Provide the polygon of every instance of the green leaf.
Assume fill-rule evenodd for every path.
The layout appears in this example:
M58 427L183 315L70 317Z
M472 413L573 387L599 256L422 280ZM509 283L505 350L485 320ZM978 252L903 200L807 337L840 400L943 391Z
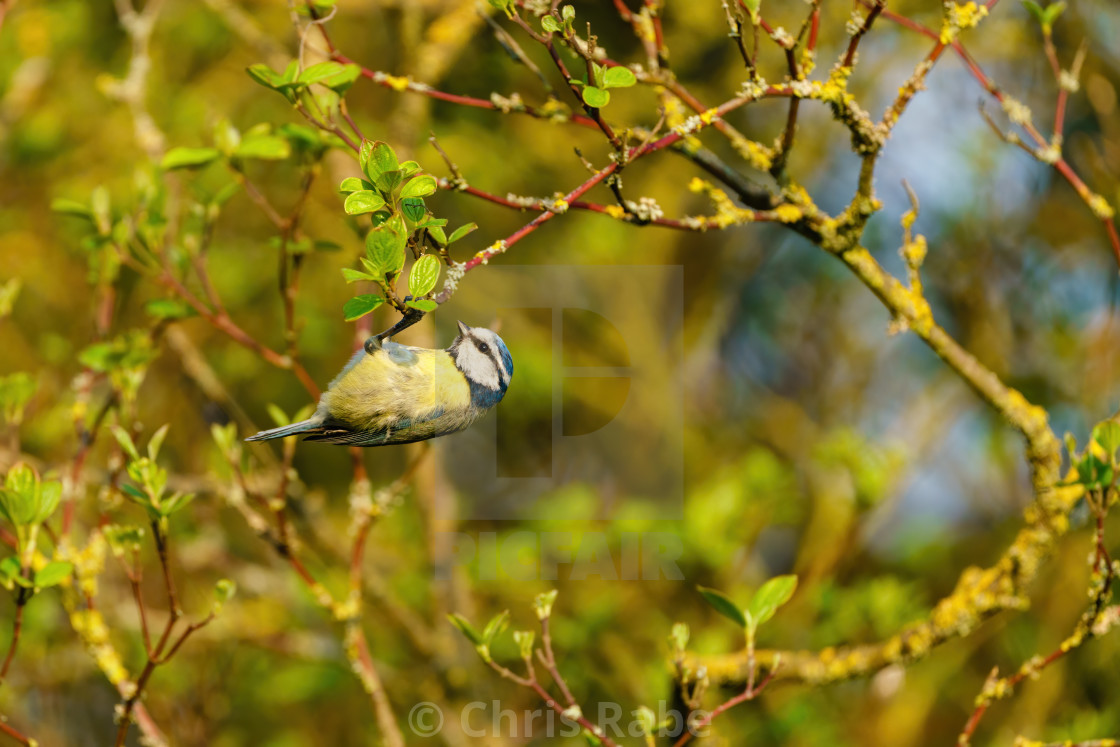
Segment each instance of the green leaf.
M421 299L417 300L407 300L405 306L427 313L435 310L439 305L436 301L429 299Z
M22 570L19 559L15 556L9 556L0 561L0 579L5 588L12 589L14 585L18 585L24 588L33 588L33 583L22 576Z
M447 244L453 243L461 239L478 228L476 223L471 222L456 229L446 241Z
M112 425L111 431L117 441L132 460L137 460L141 458L130 434L118 425Z
M215 612L219 611L226 603L234 597L237 588L235 582L229 579L222 579L216 582L214 589L214 594L215 600L213 608Z
M1092 440L1096 441L1106 453L1107 458L1111 460L1115 458L1118 450L1120 450L1120 423L1113 421L1105 421L1095 426L1092 433Z
M146 452L149 458L153 461L157 459L159 452L171 424L164 424L150 438L146 448Z
M210 200L209 204L220 207L222 206L238 192L241 188L239 184L235 182L230 182L216 192Z
M1066 2L1051 3L1044 9L1037 3L1030 0L1022 0L1022 4L1036 18L1046 35L1051 32L1053 24L1066 8Z
M510 616L508 609L490 619L483 632L483 639L488 646L497 635L501 634L508 626Z
M0 377L0 408L6 421L17 424L21 422L26 406L35 393L38 387L38 379L25 372L15 372L7 376Z
M1021 0L1022 4L1035 18L1040 24L1044 24L1045 13L1042 7L1037 3L1032 0Z
M669 638L675 653L683 653L687 647L690 636L690 630L688 624L679 622L673 624Z
M359 166L363 173L368 175L370 168L370 162L375 141L363 140L360 145L358 154Z
M747 608L747 612L753 621L753 627L757 627L772 618L776 611L791 598L797 586L797 575L783 575L768 580L756 591Z
M346 64L337 73L321 81L322 84L341 94L346 92L358 79L361 76L362 70L360 66L356 64Z
M511 20L514 16L514 0L487 0L490 6L503 11Z
M412 224L416 224L422 221L427 213L427 209L422 199L418 197L407 197L402 200L401 207L401 211L405 218Z
M428 295L435 287L440 275L440 263L436 256L430 254L426 254L417 259L410 270L408 281L410 293L416 300Z
M346 282L349 283L366 280L372 281L376 281L377 279L374 275L349 268L342 268L342 273Z
M405 184L400 193L401 198L419 197L423 197L434 193L437 189L437 181L434 176L426 175L422 175L413 178Z
M0 560L0 585L9 590L12 590L14 585L21 576L21 568L20 563L17 557L13 556L8 556Z
M1090 490L1099 490L1111 484L1113 476L1111 465L1103 461L1094 454L1088 453L1076 466L1078 474L1078 482Z
M339 188L339 192L344 193L351 193L366 190L372 190L374 186L370 183L357 177L348 177L341 182Z
M564 21L569 22L574 20L576 13L574 6L570 5L565 5L561 10L561 16Z
M276 128L276 132L288 140L292 147L302 151L308 151L314 153L321 153L327 149L328 143L319 131L306 126L289 122L283 124Z
M137 502L143 505L150 505L150 500L148 494L130 483L121 483L120 487L123 492Z
M110 197L108 190L103 185L99 185L91 193L90 209L96 226L98 227L99 234L108 236L111 226Z
M369 158L365 168L365 172L372 182L377 183L380 176L386 172L399 171L399 164L392 148L386 143L378 141L372 144L369 154Z
M199 168L207 165L220 157L219 149L204 147L197 148L177 147L168 151L161 160L161 168L165 170L172 170L186 168Z
M270 160L280 160L288 158L291 153L291 145L287 139L270 134L261 133L257 134L247 134L233 152L233 156L238 158Z
M272 402L266 404L266 411L268 412L269 416L277 427L283 427L288 425L292 422L282 408Z
M49 481L41 484L37 498L37 504L36 513L32 520L33 523L43 523L52 515L57 508L60 502L62 491L62 484L58 481Z
M470 642L476 646L483 645L485 642L482 636L478 633L467 619L458 613L450 613L447 617L452 624L467 637Z
M321 82L338 74L343 71L343 67L340 63L333 61L326 61L309 66L300 73L297 79L300 83L308 85Z
M88 219L91 218L91 212L89 207L85 204L77 201L64 198L55 198L50 204L50 210L56 212L67 215L71 215Z
M4 487L9 492L32 499L38 482L38 478L34 470L26 464L18 463L9 469L5 477Z
M420 170L420 165L415 161L410 160L401 163L399 169L404 177L408 177L411 176Z
M604 81L605 67L592 62L592 69L591 71L593 76L594 86L600 88L606 88ZM591 81L589 81L587 85L591 85Z
M193 501L196 495L192 493L174 493L160 508L160 513L164 516L169 516L185 508L189 503Z
M399 273L403 267L405 260L405 239L388 228L386 226L373 230L367 235L366 242L367 256L373 267L373 272L381 279L386 275Z
M747 628L747 621L742 610L736 604L720 591L714 589L697 586L698 590L707 603L711 606L718 612L734 622L742 628Z
M324 18L336 4L338 0L309 0L309 2L303 3L302 2L295 6L296 13L304 17Z
M600 108L605 106L609 103L610 95L606 90L592 86L585 86L582 90L582 98L589 107Z
M560 32L561 27L560 22L552 16L546 14L541 19L541 24L544 31L552 33Z
M385 200L378 194L370 190L363 190L349 194L345 200L344 205L344 209L347 214L352 215L375 212L385 206Z
M445 247L448 245L448 239L443 229L437 226L432 226L428 228L428 232L439 245Z
M621 66L615 66L606 70L603 83L606 88L621 88L634 86L637 81L635 75L629 68Z
M281 76L281 84L289 84L294 83L297 79L299 71L299 65L298 60L294 59L289 62Z
M350 299L344 305L343 309L345 321L354 321L370 313L384 303L384 299L379 294L369 294L367 295L360 295Z
M537 595L534 600L534 609L539 620L548 619L551 615L553 606L558 595L558 590L553 589L548 592L544 592Z
M392 195L401 183L403 176L399 170L388 170L383 172L376 178L375 183L378 189L387 195Z
M195 310L189 306L183 300L172 298L158 299L150 301L145 305L145 309L148 314L157 319L180 319L190 317L196 314Z
M527 630L520 630L513 633L514 642L518 645L520 655L524 659L528 659L532 657L533 646L535 638L535 631Z
M74 565L69 562L50 562L42 568L35 574L34 583L35 587L42 588L48 588L59 584L64 580L70 577L74 569Z
M760 10L761 0L744 0L744 5L750 14L752 21L757 22L758 16Z
M257 63L248 67L246 71L252 79L261 85L274 90L283 82L281 75L272 70L269 66L261 63Z
M18 527L30 525L34 521L38 508L34 490L25 492L7 486L0 490L0 513L14 526Z
M1067 6L1066 2L1058 2L1048 5L1044 12L1043 27L1049 32L1052 28L1053 24L1064 11Z

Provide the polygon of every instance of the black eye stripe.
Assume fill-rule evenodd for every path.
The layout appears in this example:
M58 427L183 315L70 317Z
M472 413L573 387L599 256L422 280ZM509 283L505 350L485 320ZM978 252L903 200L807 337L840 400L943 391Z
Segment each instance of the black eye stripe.
M502 377L505 370L497 355L497 351L486 343L473 337L471 339L475 346L481 353L489 358L493 364L500 377ZM487 349L483 350L484 345Z

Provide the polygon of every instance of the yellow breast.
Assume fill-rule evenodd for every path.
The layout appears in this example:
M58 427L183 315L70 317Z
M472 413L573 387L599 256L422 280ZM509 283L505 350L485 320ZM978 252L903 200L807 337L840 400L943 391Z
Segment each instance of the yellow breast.
M384 348L371 355L365 354L333 383L327 394L329 415L354 429L372 431L428 420L449 412L468 409L471 403L470 386L446 351L398 346L392 357Z

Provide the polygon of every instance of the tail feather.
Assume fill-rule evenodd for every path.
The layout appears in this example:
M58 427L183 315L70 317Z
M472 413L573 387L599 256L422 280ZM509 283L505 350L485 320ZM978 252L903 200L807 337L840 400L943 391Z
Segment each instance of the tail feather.
M245 441L263 441L287 437L296 434L312 432L318 430L322 425L321 421L315 418L311 418L300 422L268 430L262 431L245 439Z

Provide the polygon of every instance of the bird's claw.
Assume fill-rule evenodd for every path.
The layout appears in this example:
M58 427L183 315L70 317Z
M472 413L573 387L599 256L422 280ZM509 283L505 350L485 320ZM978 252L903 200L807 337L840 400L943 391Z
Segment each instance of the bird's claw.
M388 329L376 335L373 335L365 341L364 346L366 353L372 355L382 348L384 340L388 339L420 321L424 317L425 312L409 307L407 307L400 320Z

